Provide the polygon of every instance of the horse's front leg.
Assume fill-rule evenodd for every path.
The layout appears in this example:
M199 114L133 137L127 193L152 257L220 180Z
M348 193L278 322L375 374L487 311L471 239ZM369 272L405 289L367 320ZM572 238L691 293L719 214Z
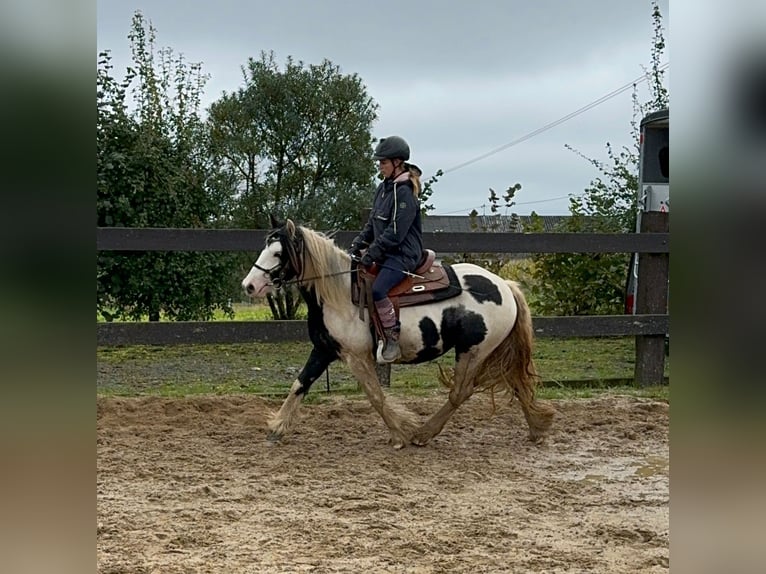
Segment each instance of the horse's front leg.
M354 375L361 385L366 395L375 409L382 417L391 434L391 444L398 449L409 444L413 433L420 425L420 420L415 414L395 402L392 397L385 395L379 382L372 353L362 357L349 355L344 358Z
M297 417L298 410L303 398L313 383L327 368L331 362L337 358L335 354L314 346L306 363L291 388L279 411L272 416L268 423L268 440L275 442L282 438L292 427Z

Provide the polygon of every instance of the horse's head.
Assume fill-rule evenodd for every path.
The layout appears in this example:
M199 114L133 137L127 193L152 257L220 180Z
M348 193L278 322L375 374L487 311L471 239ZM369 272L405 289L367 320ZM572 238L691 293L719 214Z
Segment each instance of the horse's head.
M300 229L289 219L285 222L280 222L270 215L272 230L266 238L266 244L249 273L242 282L243 287L248 295L252 297L263 297L271 292L272 287L278 289L286 282L296 278L300 278L302 272L303 240Z

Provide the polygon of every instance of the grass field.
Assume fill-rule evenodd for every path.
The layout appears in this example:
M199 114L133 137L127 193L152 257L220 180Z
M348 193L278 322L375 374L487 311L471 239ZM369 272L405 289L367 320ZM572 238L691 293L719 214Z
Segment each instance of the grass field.
M312 347L308 341L302 342L229 345L134 346L97 349L97 392L103 396L137 396L141 395L182 396L205 394L234 394L284 395L304 364ZM585 397L608 391L667 399L669 395L668 385L641 389L632 387L636 343L632 337L607 337L603 338L537 339L534 357L543 382L542 396ZM452 366L455 355L451 352L436 361L422 365L392 367L392 392L414 395L430 394L443 391L437 381L438 365ZM337 362L330 366L328 375L317 381L309 396L309 400L322 400L328 379L332 393L356 394L360 392L355 381L344 364ZM271 320L271 312L267 303L234 303L235 320ZM223 321L230 319L218 311L214 320ZM666 362L666 378L670 375L669 358Z
M239 302L233 304L234 318L227 316L222 310L215 310L213 320L218 321L224 321L235 320L239 321L260 320L273 320L271 310L266 302L252 303ZM104 322L104 319L97 313L96 322ZM148 316L144 316L141 320L148 321ZM161 320L168 320L161 316ZM303 309L299 309L299 314ZM298 318L306 318L304 316Z
M142 395L181 396L204 394L253 394L281 396L285 394L305 363L311 347L310 342L272 343L255 343L243 345L221 345L135 346L97 349L97 393L102 396L138 396ZM535 360L543 382L542 395L552 397L592 396L604 391L668 398L669 386L639 389L632 386L634 358L634 338L613 338L543 339L536 341ZM396 365L392 367L392 391L408 395L426 395L442 391L437 379L438 368L435 363L450 367L455 359L452 352L434 362L414 366ZM352 375L344 364L337 362L329 367L329 384L333 393L355 394L360 392ZM327 386L327 378L323 377L315 383L309 398L320 401ZM669 363L665 373L669 377Z

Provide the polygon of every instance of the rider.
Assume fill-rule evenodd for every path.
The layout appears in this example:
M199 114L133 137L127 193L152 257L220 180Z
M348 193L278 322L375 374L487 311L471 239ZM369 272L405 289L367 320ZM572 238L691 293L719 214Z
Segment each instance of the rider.
M352 243L349 252L355 259L361 257L360 263L366 267L377 264L379 271L372 287L373 301L382 325L385 342L380 358L387 363L394 361L401 357L399 345L400 325L388 292L406 277L406 272L414 272L423 254L421 216L418 196L420 189L420 169L413 165L406 163L410 156L410 148L406 141L398 135L380 139L374 153L383 180L376 189L372 208L366 225Z

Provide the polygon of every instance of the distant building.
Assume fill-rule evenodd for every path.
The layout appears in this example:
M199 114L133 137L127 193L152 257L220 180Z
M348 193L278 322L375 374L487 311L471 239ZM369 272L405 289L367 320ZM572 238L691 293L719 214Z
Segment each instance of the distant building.
M472 217L468 215L462 216L427 215L422 218L422 232L460 233L481 232L514 233L522 233L525 225L530 224L533 216L522 216L515 214L508 215L479 215ZM537 217L542 221L544 234L558 231L557 227L572 216L551 216L541 215ZM529 253L516 253L512 254L497 254L498 258L524 259L530 257ZM437 253L437 258L454 258L460 255L453 253ZM425 247L429 247L426 240Z
M422 219L422 228L424 232L463 233L468 232L506 232L518 233L523 232L523 226L531 222L532 216L512 214L510 215L478 215L474 218L467 215L463 216L427 215ZM543 232L549 233L555 232L558 225L568 220L571 216L560 216L538 215L543 224Z

